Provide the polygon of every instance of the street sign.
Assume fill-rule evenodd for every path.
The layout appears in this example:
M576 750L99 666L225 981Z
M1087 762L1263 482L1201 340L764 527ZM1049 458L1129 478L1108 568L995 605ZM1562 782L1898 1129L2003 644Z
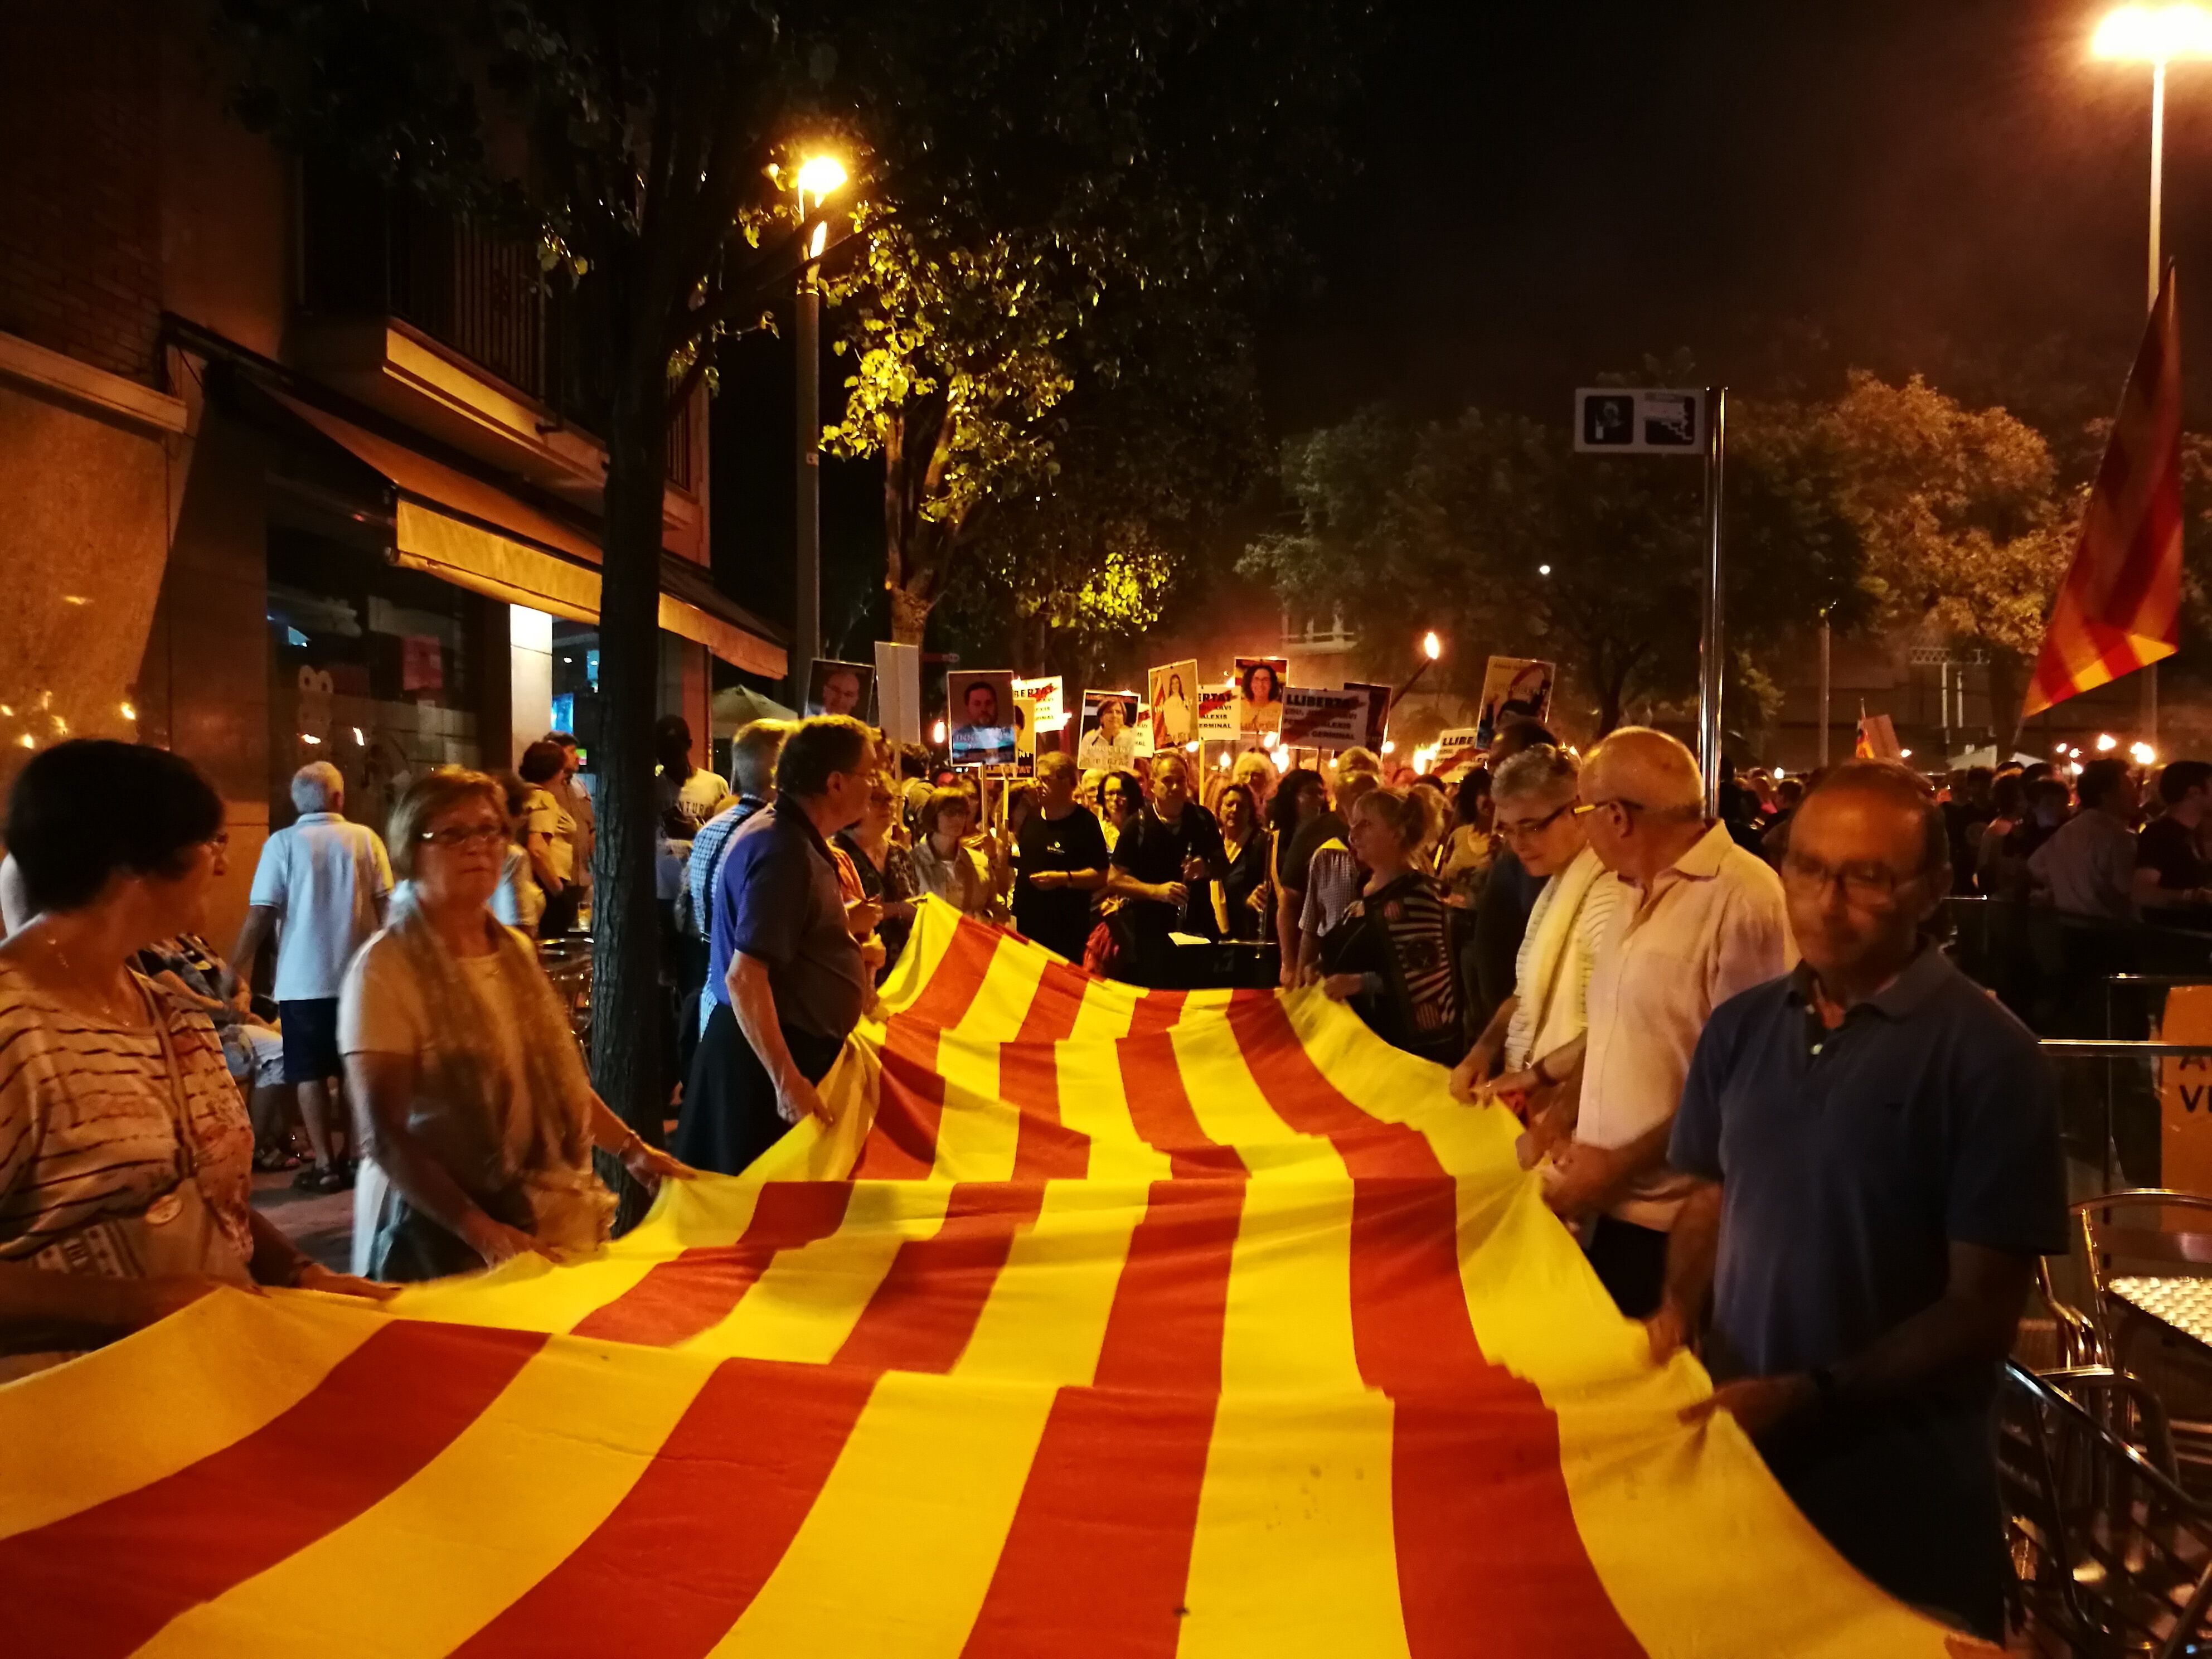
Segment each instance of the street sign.
M1578 453L1651 453L1703 457L1705 450L1706 392L1703 389L1579 388L1576 393L1575 448Z

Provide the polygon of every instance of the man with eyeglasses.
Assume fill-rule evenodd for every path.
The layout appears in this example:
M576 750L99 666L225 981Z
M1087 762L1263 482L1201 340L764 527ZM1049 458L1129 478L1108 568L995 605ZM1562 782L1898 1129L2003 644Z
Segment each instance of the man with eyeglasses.
M817 1090L866 1006L872 981L849 922L830 837L858 823L866 810L874 774L874 733L848 715L807 719L784 740L775 766L775 800L742 821L713 880L709 988L714 1002L691 1066L672 1151L694 1168L737 1175L805 1117L830 1118Z
M1593 750L1582 772L1577 809L1591 848L1626 892L1612 936L1595 962L1587 994L1588 1030L1574 1139L1557 1152L1546 1198L1563 1218L1589 1222L1585 1244L1593 1267L1626 1316L1648 1316L1659 1303L1668 1232L1692 1183L1666 1164L1668 1136L1692 1050L1715 1006L1782 973L1793 959L1778 878L1761 859L1737 846L1725 826L1704 818L1702 778L1694 757L1677 739L1653 729L1620 728Z
M1691 1185L1673 1228L1664 1300L1647 1328L1660 1360L1697 1334L1711 1308L1703 1353L1718 1389L1685 1418L1728 1410L1754 1438L1784 1490L1841 1554L1892 1595L2000 1641L2007 1574L1989 1408L2040 1256L2066 1249L2066 1208L2054 1077L2033 1036L1949 962L1923 928L1950 887L1948 830L1927 785L1886 762L1839 766L1803 799L1782 867L1790 919L1805 957L1796 971L1719 1006L1698 1044L1670 1142L1669 1162Z

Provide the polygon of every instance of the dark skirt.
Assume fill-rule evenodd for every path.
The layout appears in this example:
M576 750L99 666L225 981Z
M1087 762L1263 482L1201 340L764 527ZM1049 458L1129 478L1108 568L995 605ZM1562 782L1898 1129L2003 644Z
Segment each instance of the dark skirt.
M672 1150L676 1158L694 1168L726 1175L738 1175L779 1140L789 1127L778 1110L775 1085L744 1035L729 1006L718 1003L713 1011L693 1060ZM780 1029L793 1062L810 1082L818 1084L829 1071L842 1046L840 1041L784 1026Z

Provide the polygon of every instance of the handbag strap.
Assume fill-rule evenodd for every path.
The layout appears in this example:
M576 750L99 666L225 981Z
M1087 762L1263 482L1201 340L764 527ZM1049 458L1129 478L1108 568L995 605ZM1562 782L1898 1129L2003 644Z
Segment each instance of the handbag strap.
M179 1150L179 1181L195 1179L198 1172L197 1148L191 1133L189 1102L185 1091L179 1061L169 1030L166 1008L157 995L134 973L132 976L147 1006L161 1053L167 1084L167 1103Z

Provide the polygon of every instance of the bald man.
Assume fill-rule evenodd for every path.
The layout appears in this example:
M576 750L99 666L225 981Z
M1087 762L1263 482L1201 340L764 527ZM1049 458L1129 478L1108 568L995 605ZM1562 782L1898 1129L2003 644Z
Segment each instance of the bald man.
M1587 994L1588 1029L1573 1140L1554 1159L1547 1199L1563 1218L1591 1220L1586 1243L1592 1265L1626 1316L1647 1318L1661 1303L1668 1233L1693 1183L1668 1166L1665 1152L1692 1054L1714 1007L1741 992L1779 976L1795 962L1781 885L1773 870L1703 815L1703 784L1694 756L1675 738L1650 728L1620 728L1592 750L1581 774L1578 806L1590 847L1621 886L1613 933L1597 953Z

